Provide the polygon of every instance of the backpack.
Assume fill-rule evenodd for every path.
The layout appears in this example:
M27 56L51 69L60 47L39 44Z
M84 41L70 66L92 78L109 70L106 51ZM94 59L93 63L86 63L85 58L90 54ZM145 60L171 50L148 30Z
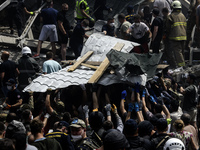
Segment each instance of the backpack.
M155 150L163 150L163 147L168 139L170 138L167 134L164 138L163 137L159 143L159 139L158 141L159 137L155 138L151 140L155 145L155 147L156 145Z

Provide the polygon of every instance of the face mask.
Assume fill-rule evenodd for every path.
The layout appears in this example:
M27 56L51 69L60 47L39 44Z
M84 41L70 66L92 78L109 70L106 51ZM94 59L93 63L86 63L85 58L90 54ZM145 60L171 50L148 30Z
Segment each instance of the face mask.
M12 86L7 86L8 91L9 90L12 90Z
M135 25L137 28L140 24L141 23L135 23Z
M82 139L82 136L80 135L71 135L71 136L74 141L74 142L78 141Z
M116 24L113 23L108 24L112 27Z

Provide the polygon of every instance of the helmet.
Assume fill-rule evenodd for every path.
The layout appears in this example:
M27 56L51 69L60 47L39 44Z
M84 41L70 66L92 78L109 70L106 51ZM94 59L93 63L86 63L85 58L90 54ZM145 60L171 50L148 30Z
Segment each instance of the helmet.
M183 143L180 139L174 138L169 138L171 139L167 140L163 148L163 150L185 150L185 147Z
M30 48L26 46L26 48L25 46L22 50L22 54L31 54L31 49Z
M171 6L172 6L173 9L181 9L182 7L180 1L176 0L174 1L173 1Z

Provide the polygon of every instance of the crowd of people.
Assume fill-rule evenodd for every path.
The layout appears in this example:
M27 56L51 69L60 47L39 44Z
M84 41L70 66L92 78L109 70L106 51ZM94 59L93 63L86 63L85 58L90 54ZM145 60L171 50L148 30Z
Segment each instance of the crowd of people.
M103 86L98 84L82 84L61 89L53 90L49 88L45 93L30 92L23 92L23 89L33 81L39 73L48 74L59 71L62 67L58 62L54 60L56 53L55 42L59 41L61 45L61 54L62 60L66 60L66 51L68 42L73 50L76 58L79 57L83 46L83 39L89 37L86 33L87 27L99 20L104 20L103 10L112 11L112 8L106 7L106 1L95 1L94 13L95 19L90 16L88 4L86 0L76 1L77 24L71 33L71 26L66 17L68 9L67 3L62 3L62 10L58 12L53 6L53 1L47 0L47 8L43 8L41 12L41 17L43 20L43 26L39 38L36 56L32 56L31 49L27 46L22 49L22 57L15 63L9 59L10 53L4 50L1 56L2 62L0 66L1 91L2 97L0 107L0 149L5 150L78 150L98 150L130 150L134 149L141 150L199 150L199 111L200 107L199 100L199 85L198 80L194 74L189 74L181 84L176 82L167 69L185 66L184 53L185 45L188 41L189 31L187 32L187 25L186 18L181 11L182 7L180 1L162 0L155 0L152 11L149 6L145 6L136 15L132 6L127 7L127 15L119 14L117 18L120 24L119 28L115 29L114 18L109 17L106 24L102 28L102 33L106 35L132 41L142 45L134 48L132 52L143 53L149 53L149 47L148 43L151 41L150 47L154 53L159 53L161 40L164 45L164 59L166 59L170 66L157 73L154 78L146 82L145 86L138 84L116 84L107 86ZM46 59L41 68L35 58L39 57L42 44L49 37L52 47L52 52L46 52ZM197 0L190 10L194 8L198 19L200 6ZM199 27L199 21L197 18L197 30ZM28 12L24 5L22 8ZM115 30L119 30L119 36ZM22 34L19 29L18 34Z

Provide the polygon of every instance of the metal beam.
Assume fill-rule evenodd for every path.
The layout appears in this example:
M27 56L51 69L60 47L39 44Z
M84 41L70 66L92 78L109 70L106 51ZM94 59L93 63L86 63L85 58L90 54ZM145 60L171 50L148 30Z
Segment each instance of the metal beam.
M1 11L6 7L12 2L19 2L16 0L6 0L5 2L0 5L0 11Z

